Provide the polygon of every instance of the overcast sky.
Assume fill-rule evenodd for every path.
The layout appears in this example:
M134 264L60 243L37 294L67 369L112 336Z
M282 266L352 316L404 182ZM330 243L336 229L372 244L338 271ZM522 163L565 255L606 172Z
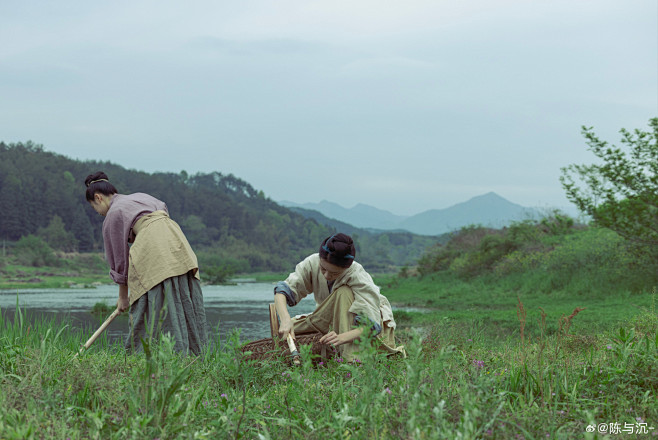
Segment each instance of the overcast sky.
M580 133L581 125L592 126L602 138L619 144L619 128L648 129L648 119L658 116L658 4L657 0L443 1L302 0L252 1L27 1L9 0L0 2L0 142L38 142L44 149L78 159L109 160L128 168L146 171L233 173L276 201L317 202L325 199L350 207L360 202L405 215L450 206L491 190L517 204L545 207L569 205L558 180L561 166L595 161Z

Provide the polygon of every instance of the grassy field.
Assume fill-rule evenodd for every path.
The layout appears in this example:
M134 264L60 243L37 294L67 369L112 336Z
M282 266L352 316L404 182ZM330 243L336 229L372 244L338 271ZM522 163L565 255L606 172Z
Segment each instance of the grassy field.
M431 439L507 439L658 438L658 320L655 290L572 296L509 289L509 282L483 278L468 283L445 274L420 278L378 278L391 302L415 307L418 311L398 312L398 339L406 346L407 358L381 358L366 340L360 362L352 365L336 360L313 366L303 347L304 365L292 368L286 360L259 363L243 359L236 336L221 346L217 342L201 357L178 357L167 341L148 348L146 354L127 356L124 350L100 339L86 354L74 359L75 352L88 336L48 322L0 321L0 438L5 439L127 439L201 439L234 438L366 439L375 438ZM592 425L601 430L605 423L605 433L587 432ZM576 307L586 308L570 318Z
M498 280L493 277L480 277L473 280L465 281L444 273L421 278L400 279L393 277L383 277L377 280L392 303L399 307L409 306L409 311L398 312L395 317L399 322L414 325L430 325L437 321L460 322L472 322L509 335L519 334L520 326L517 311L520 301L526 313L526 334L533 337L539 336L542 329L550 336L558 331L561 318L568 316L577 308L583 309L571 323L571 333L606 333L619 326L636 321L638 316L647 316L647 311L655 309L656 295L650 291L634 291L624 290L611 292L604 289L598 290L593 288L588 294L572 294L568 290L545 293L521 289L507 280Z
M535 223L523 222L501 231L473 226L459 231L444 245L429 249L414 268L404 268L399 275L378 276L374 279L396 308L397 338L406 347L407 357L383 358L365 339L359 363L348 364L337 358L315 366L306 347L302 347L303 366L292 367L287 359L259 363L245 359L236 332L225 343L215 342L201 357L181 357L172 351L170 340L145 348L145 354L131 355L101 338L89 351L74 359L79 346L90 336L52 322L28 322L19 315L10 321L4 314L0 319L0 439L362 439L549 439L658 438L658 302L655 253L637 254L624 239L605 229L576 225L565 217L557 216ZM259 274L249 277L259 281L281 280L286 274ZM106 268L95 258L95 264L106 278ZM3 276L19 269L3 265Z

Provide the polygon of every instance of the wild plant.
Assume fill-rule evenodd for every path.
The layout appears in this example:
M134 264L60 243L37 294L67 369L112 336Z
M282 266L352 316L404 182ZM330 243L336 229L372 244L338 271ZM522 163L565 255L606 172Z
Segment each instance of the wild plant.
M129 412L135 416L129 421L133 430L143 430L150 431L145 428L153 428L156 433L161 430L171 435L182 429L188 421L190 414L198 407L204 392L203 388L182 393L184 385L190 381L191 367L199 359L193 356L181 359L174 349L175 341L165 333L157 342L151 339L142 339L143 353L140 364L132 372L132 378L126 391L126 402Z

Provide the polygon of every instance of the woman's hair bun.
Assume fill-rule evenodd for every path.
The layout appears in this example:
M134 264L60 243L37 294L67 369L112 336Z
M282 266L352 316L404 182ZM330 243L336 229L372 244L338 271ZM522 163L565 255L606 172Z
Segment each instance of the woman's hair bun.
M349 267L354 260L356 252L354 243L351 237L342 233L338 233L324 239L319 250L320 257L340 267Z
M118 193L117 189L110 183L107 175L103 171L98 171L98 172L88 175L85 180L86 192L85 191L86 200L90 202L94 199L96 192L104 195L110 195Z
M85 186L88 187L92 182L100 180L109 181L109 179L107 175L103 172L102 171L98 171L98 172L88 175L85 180Z

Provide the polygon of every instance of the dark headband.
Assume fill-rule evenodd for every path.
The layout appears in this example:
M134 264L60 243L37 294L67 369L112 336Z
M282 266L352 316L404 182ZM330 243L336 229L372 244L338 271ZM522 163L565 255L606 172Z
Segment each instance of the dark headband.
M337 266L346 268L350 266L355 258L355 248L351 237L344 234L334 234L324 241L320 248L320 257ZM338 243L344 245L348 249L343 248L340 252L335 249L335 244ZM334 251L329 248L330 243L333 243ZM345 255L341 253L345 251Z

